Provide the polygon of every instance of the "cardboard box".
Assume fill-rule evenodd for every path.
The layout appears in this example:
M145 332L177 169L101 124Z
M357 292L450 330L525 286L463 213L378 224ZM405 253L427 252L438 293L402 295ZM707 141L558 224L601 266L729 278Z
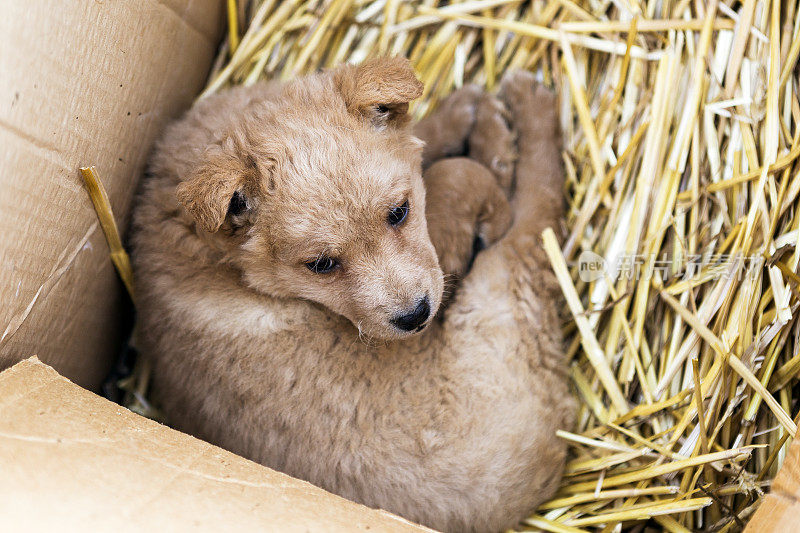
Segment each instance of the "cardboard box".
M430 530L383 511L374 510L338 497L314 486L269 469L140 416L71 383L34 357L0 373L0 531L178 531L189 530L220 531L370 531L419 533Z
M751 518L745 530L746 533L759 533L763 532L790 533L800 531L800 467L800 439L795 439L792 443L784 461L777 475L771 485L770 492L765 497L755 514Z
M108 193L120 228L126 227L133 196L153 142L166 121L188 107L204 83L224 26L223 0L80 0L70 1L29 0L1 2L0 9L0 198L0 370L34 353L81 385L96 389L106 375L118 350L120 313L123 292L109 259L107 245L78 171L80 166L96 165Z

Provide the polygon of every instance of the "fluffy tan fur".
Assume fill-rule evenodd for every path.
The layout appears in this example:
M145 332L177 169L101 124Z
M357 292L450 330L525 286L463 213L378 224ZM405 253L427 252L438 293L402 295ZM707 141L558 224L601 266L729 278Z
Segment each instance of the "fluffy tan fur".
M380 59L289 82L234 89L198 102L186 117L171 126L159 144L135 214L133 239L142 353L154 362L154 391L172 425L252 459L369 506L383 508L438 529L452 531L494 531L514 524L558 486L566 451L554 431L571 426L573 405L567 386L561 335L555 307L558 290L538 241L542 228L558 224L563 210L554 98L524 73L507 78L501 97L513 120L509 129L502 103L470 87L458 92L412 133L407 126L407 105L422 89L405 60ZM400 331L390 320L427 294L434 314L442 301L445 275L462 278L448 305L417 334ZM323 256L337 259L339 266L328 274L313 273L305 264ZM396 226L387 223L387 213L408 200L408 219ZM489 245L467 270L476 234ZM439 159L465 152L471 159Z

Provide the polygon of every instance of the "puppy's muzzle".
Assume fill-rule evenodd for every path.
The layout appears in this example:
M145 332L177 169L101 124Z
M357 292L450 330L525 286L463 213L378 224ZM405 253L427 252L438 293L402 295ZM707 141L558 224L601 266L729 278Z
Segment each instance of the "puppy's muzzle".
M413 310L398 316L394 317L391 321L394 326L403 331L420 331L424 326L430 315L431 310L428 296L426 294L417 304Z

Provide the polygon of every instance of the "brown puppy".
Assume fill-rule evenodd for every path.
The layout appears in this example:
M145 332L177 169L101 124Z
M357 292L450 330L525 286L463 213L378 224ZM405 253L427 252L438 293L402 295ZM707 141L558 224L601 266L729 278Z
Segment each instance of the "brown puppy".
M172 125L159 145L135 215L134 250L142 352L154 362L154 390L171 424L247 457L373 507L380 507L444 531L492 531L513 525L558 486L566 450L554 432L571 424L573 404L567 389L559 325L553 303L559 291L537 240L540 231L560 220L562 175L559 160L554 99L525 73L507 79L502 96L515 120L519 159L513 172L513 141L498 103L470 89L459 92L417 130L427 141L425 186L421 175L422 143L407 130L407 105L422 89L405 60L383 58L282 84L235 89L199 102L182 120ZM490 247L478 255L441 318L433 318L443 298L443 273L464 276L476 234ZM434 161L466 145L491 170L465 159ZM505 195L514 176L513 225Z

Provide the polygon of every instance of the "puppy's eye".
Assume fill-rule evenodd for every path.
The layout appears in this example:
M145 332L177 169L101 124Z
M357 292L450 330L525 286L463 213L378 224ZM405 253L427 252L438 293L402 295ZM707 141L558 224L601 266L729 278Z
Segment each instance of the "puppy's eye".
M234 216L238 216L242 214L247 208L246 200L244 196L240 191L236 191L231 198L228 209L228 215Z
M380 105L376 106L376 110L380 115L387 114L389 111L389 107L386 105Z
M408 215L409 209L409 204L407 199L402 205L395 207L391 209L387 217L388 223L393 226L397 226L403 223Z
M315 273L319 274L323 274L331 272L336 269L339 265L338 261L334 259L324 256L318 258L313 261L306 262L305 265L308 269Z

